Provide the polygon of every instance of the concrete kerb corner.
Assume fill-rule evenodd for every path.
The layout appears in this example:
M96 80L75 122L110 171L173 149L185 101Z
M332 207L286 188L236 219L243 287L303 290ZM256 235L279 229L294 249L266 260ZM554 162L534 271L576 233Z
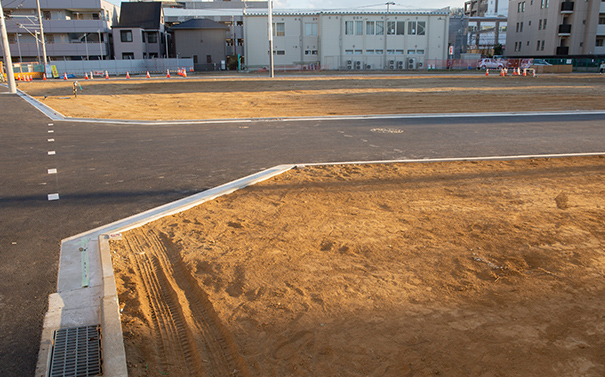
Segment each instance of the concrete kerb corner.
M62 240L58 277L57 292L49 295L49 309L45 315L36 371L36 377L48 376L51 359L54 332L61 328L101 324L101 347L103 354L103 376L108 377L127 377L126 358L123 341L118 298L109 245L109 241L120 237L120 233L143 225L163 217L182 212L205 202L277 176L295 167L295 165L280 165L208 190L83 233ZM86 265L84 263L83 253L87 253ZM83 286L85 279L90 280Z

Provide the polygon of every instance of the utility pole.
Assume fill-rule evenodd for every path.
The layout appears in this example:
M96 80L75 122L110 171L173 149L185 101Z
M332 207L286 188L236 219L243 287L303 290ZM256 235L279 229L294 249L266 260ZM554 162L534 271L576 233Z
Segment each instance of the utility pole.
M269 41L269 45L270 67L270 77L274 79L274 68L273 45L273 33L272 10L272 0L268 0L268 23Z
M41 13L40 2L39 0L36 0L37 6L38 15L40 30L40 35L42 43L42 50L43 56L44 68L43 72L46 73L46 67L48 63L47 59L46 46L44 33L42 15Z
M385 17L384 33L384 42L385 40L384 47L384 53L385 61L384 59L385 64L383 68L388 69L388 62L387 47L388 49L387 40L387 36L389 31L388 26L388 18L390 10L390 5L395 5L395 3L393 2L386 2L387 10Z
M9 91L11 93L16 93L16 86L13 69L11 53L10 52L10 47L7 34L5 20L2 5L0 0L0 30L2 37L2 42L4 50L4 58L6 69L7 79Z

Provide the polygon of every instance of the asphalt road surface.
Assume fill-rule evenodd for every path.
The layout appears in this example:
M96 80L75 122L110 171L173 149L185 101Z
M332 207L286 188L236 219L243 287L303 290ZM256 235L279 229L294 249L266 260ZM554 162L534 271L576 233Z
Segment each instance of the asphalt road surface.
M52 122L16 95L5 94L6 88L0 89L0 376L34 376L40 337L49 294L55 292L60 240L79 233L280 164L322 162L385 160L395 159L601 152L605 149L605 115L534 116L363 120L289 121L215 124L151 125L118 125L98 123Z

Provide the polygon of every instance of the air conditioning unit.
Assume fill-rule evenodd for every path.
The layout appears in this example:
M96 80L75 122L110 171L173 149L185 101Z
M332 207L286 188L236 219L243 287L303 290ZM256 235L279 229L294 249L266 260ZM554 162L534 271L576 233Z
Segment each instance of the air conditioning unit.
M397 64L397 69L401 69L400 70L404 69L404 62L402 61L398 61Z
M391 69L395 69L395 64L397 63L393 60L389 60L388 63L388 68Z
M409 58L407 61L407 69L416 69L416 59L414 58Z
M359 61L356 61L355 64L355 68L356 70L360 70L362 69L362 65L361 63L363 62Z
M372 65L368 64L365 65L365 70L370 70L372 69Z
M417 68L419 69L423 69L424 65L424 62L420 61L417 63Z
M353 61L351 60L347 60L346 63L346 69L348 70L352 70L353 68Z

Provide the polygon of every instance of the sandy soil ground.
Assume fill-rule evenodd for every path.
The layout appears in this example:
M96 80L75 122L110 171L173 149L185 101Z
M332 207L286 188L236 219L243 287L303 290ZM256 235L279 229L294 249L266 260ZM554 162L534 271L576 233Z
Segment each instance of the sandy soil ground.
M271 180L123 234L123 240L111 243L122 313L130 376L488 376L604 376L605 368L605 157L505 161L371 165L345 165L298 168Z
M320 75L297 77L288 76L275 78L241 76L228 78L193 78L109 80L79 81L83 89L75 99L72 93L73 80L51 80L44 82L20 83L19 88L66 116L88 118L163 120L284 117L342 115L523 111L568 110L605 110L605 77L593 74L540 75L536 78L513 76L503 78L496 75L485 77L482 72L468 74L398 75L330 76Z

